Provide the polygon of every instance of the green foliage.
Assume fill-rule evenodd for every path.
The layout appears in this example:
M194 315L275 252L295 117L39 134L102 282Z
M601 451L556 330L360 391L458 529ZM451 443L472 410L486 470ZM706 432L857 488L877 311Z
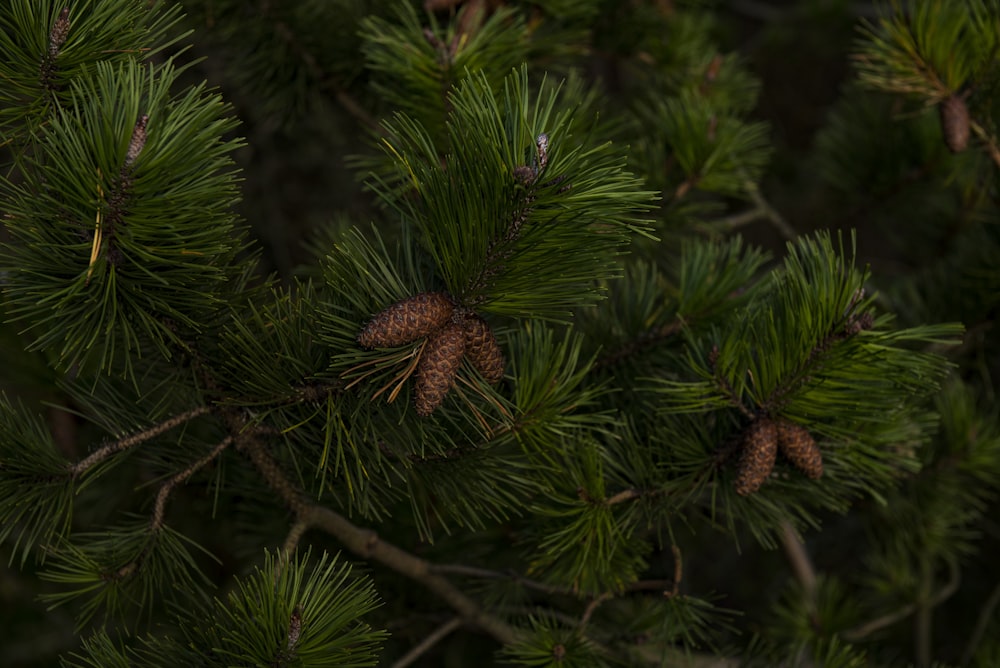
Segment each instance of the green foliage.
M394 2L74 1L61 5L13 0L0 8L0 160L10 167L2 181L4 359L37 359L3 375L0 405L0 542L23 567L0 587L6 634L32 638L66 627L44 659L68 666L289 666L421 663L562 666L698 665L743 654L747 665L861 666L884 662L989 661L999 589L985 595L976 583L994 578L992 516L1000 467L1000 423L989 403L998 369L996 335L998 16L996 0L898 2L854 44L859 68L835 100L799 84L839 77L847 36L816 45L838 60L793 79L766 51L831 19L847 25L842 3L723 10L702 2ZM453 324L483 316L505 357L501 374L487 383L469 343L446 400L428 417L413 409L429 338L369 349L357 340L364 324L394 303L430 290L454 299ZM752 423L790 420L820 452L824 471L797 469L786 441L756 492L737 485ZM975 151L946 146L929 107L955 94L967 104ZM315 266L292 268L290 241L325 219L308 252ZM261 265L237 222L243 214L261 234ZM184 6L199 60L178 47ZM365 576L331 553L339 548L365 561ZM795 585L776 553L779 542L794 556ZM238 152L236 109L253 149ZM0 640L0 663L19 663L18 653ZM793 110L782 110L781 87L795 88ZM217 81L233 107L199 80ZM30 608L39 588L48 611ZM56 404L44 424L37 405ZM856 235L820 227L856 225ZM972 628L964 648L950 638Z
M579 628L567 628L555 620L542 617L533 617L529 619L531 626L531 632L523 636L515 643L504 649L505 656L515 665L551 668L592 667L596 668L605 666L614 665L597 647L582 634Z
M309 554L290 559L267 553L263 566L239 582L239 586L223 601L215 599L212 608L183 627L188 633L187 643L195 656L210 657L221 664L267 665L276 661L285 666L376 666L378 645L387 635L361 620L380 604L370 578L352 576L350 566L324 553L315 566L308 566Z
M857 59L860 81L871 87L886 91L917 96L927 104L933 104L971 84L988 68L994 65L1000 46L1000 7L995 0L974 0L962 4L937 0L915 0L908 2L893 0L890 13L879 20L877 25L867 24L858 43Z
M692 92L684 92L679 96L654 99L639 111L643 132L652 142L659 161L668 156L680 171L680 175L671 178L669 185L675 188L674 197L680 199L692 188L725 196L738 196L746 191L748 182L752 183L759 179L769 158L767 124L745 122L711 99ZM660 169L652 172L667 172L667 164ZM666 187L668 183L657 182L659 186Z
M11 562L19 552L22 566L35 548L44 547L66 534L70 526L72 502L75 491L65 458L58 451L48 430L38 417L29 415L22 406L14 404L4 395L0 395L0 542L11 545Z
M363 59L359 56L362 42L357 30L358 22L371 13L384 12L395 3L384 0L302 0L292 3L258 3L249 5L241 0L185 0L181 3L187 15L187 22L209 46L213 64L225 67L227 79L244 92L247 100L252 100L254 114L281 122L290 126L307 114L329 113L329 105L324 104L324 96L334 97L357 85L357 80L364 77Z
M139 519L105 532L76 533L50 548L50 558L39 578L66 587L61 591L43 595L42 599L53 607L79 601L78 623L81 628L94 617L100 615L105 622L137 627L148 621L153 610L164 597L189 598L209 583L189 549L193 546L190 539L165 526L151 532L148 520Z
M373 74L372 89L394 109L405 114L426 129L432 141L441 145L449 140L444 123L451 105L449 99L450 91L471 76L482 77L493 86L499 86L508 74L527 59L527 28L522 18L511 9L500 9L475 28L476 15L480 8L467 7L460 10L460 20L442 26L432 15L428 15L429 26L424 28L420 17L410 4L399 2L398 15L393 22L380 17L369 17L361 22L363 46L367 67Z
M238 586L225 600L215 599L210 606L178 610L178 625L184 637L142 637L135 646L121 647L102 631L84 642L83 653L73 653L62 662L64 666L144 665L164 667L180 665L207 666L256 665L360 667L376 665L379 646L387 635L361 620L380 604L368 576L353 576L351 566L324 553L317 564L310 564L308 554L290 559L266 553L263 567L239 581Z
M559 108L557 92L547 87L532 103L525 69L506 78L502 94L497 94L483 76L460 85L452 98L453 111L448 123L449 147L440 147L419 123L401 114L388 127L393 138L383 140L385 149L395 157L400 175L400 188L413 189L414 193L400 192L383 181L378 192L392 200L407 224L413 225L449 291L463 304L498 314L558 319L565 316L568 309L600 298L591 281L618 273L614 255L625 247L632 233L646 231L646 226L634 216L648 206L651 193L639 191L639 181L624 170L624 160L608 145L579 144L570 132L572 110Z
M50 351L61 369L79 364L105 371L119 364L129 370L132 356L146 353L150 344L170 356L170 344L183 345L180 332L199 331L206 317L217 307L234 271L230 265L241 245L231 207L237 197L230 153L240 143L222 137L235 126L222 99L198 86L174 96L169 91L177 76L174 66L146 67L132 59L119 65L99 64L91 76L72 81L71 105L59 109L52 121L43 128L35 154L29 157L22 184L7 184L7 227L13 240L5 247L3 262L10 272L6 287L10 315L24 322L33 339L31 348ZM141 117L149 118L144 145L136 144L132 134ZM130 144L139 154L129 159Z
M181 15L180 6L134 0L11 0L0 6L0 73L0 147L9 143L19 146L28 143L33 133L46 122L59 107L73 104L70 85L99 63L118 65L140 59L149 59L183 37L174 27ZM53 43L53 30L65 8L67 25L65 33Z

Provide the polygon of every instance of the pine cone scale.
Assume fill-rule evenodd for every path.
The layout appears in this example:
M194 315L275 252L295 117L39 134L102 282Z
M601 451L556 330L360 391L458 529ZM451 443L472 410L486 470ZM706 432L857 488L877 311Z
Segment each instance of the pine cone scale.
M465 352L465 333L459 324L449 323L429 338L417 366L414 402L417 414L423 417L429 416L444 400L453 384Z
M817 479L821 477L824 469L822 456L820 450L812 436L806 428L793 422L782 420L777 424L777 440L778 446L783 455L811 479Z
M445 292L424 292L396 302L377 314L366 324L357 338L359 344L366 348L399 346L432 334L448 322L454 311L454 303Z
M464 321L466 354L473 365L486 381L493 385L503 378L505 362L503 353L490 326L480 316L470 315Z
M765 417L761 417L754 421L746 430L745 439L735 481L736 492L742 496L746 496L757 491L770 475L773 469L777 453L777 427L773 421Z

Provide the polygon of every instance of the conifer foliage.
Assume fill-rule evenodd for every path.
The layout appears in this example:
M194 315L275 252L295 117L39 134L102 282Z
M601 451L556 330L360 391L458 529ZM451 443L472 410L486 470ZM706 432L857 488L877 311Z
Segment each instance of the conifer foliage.
M0 4L0 205L3 223L0 430L0 550L5 558L0 664L77 666L744 665L993 665L1000 656L995 515L1000 474L1000 422L988 399L996 394L1000 173L1000 5L995 0L891 2L839 43L854 64L804 159L762 118L775 92L728 40L749 19L780 44L786 22L809 27L830 5L755 14L762 3L491 1L7 0Z

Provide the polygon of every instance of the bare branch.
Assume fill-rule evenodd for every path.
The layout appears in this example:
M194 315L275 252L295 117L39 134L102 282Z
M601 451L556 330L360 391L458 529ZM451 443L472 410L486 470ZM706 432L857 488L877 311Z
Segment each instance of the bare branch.
M233 436L228 436L216 445L210 453L193 463L187 468L170 479L160 487L155 503L151 524L151 530L155 533L162 529L166 501L175 487L184 482L192 475L215 459L227 447L233 442Z
M212 408L208 406L199 406L186 412L174 416L144 431L133 434L114 442L103 446L84 459L71 466L70 470L71 476L78 476L112 455L128 449L154 438L186 422L210 412Z
M391 668L405 668L415 662L426 652L448 635L459 628L464 623L460 617L455 617L439 627L397 661L393 663Z

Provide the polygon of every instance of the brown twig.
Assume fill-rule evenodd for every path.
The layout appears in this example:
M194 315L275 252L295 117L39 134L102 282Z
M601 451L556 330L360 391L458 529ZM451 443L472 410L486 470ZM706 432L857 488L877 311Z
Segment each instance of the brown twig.
M552 595L567 595L577 597L578 593L568 589L526 578L514 572L503 572L477 567L458 564L433 564L431 568L431 572L444 575L450 574L489 579L508 579L529 589Z
M292 553L297 547L302 537L309 528L307 524L301 521L295 521L289 531L283 544L282 550L286 557Z
M517 631L505 622L485 612L476 601L466 595L444 578L434 573L430 563L380 539L375 531L357 526L338 513L328 508L312 504L301 491L286 478L278 465L265 450L263 445L252 431L243 433L236 445L245 452L264 479L280 496L297 517L297 521L308 527L322 530L333 536L349 551L363 558L373 560L422 584L451 606L465 622L478 627L503 644L515 642Z
M875 632L892 625L902 620L916 612L918 607L917 603L910 603L892 612L842 632L842 637L849 642L855 642ZM957 591L961 580L959 569L955 563L949 563L951 575L948 583L928 600L929 609L935 607L946 600Z
M618 504L639 498L643 495L641 491L634 489L627 489L605 500L604 504L609 506Z
M585 628L597 608L605 601L613 597L613 593L607 590L591 600L587 605L581 618L578 626L581 630Z
M425 653L444 638L463 625L463 620L459 617L454 617L436 629L421 642L415 646L402 657L392 664L392 668L405 668L415 662Z
M199 406L190 410L172 417L144 431L132 434L117 441L105 445L70 467L71 476L77 476L87 471L95 465L115 454L133 447L156 437L188 421L211 412L212 408L208 406Z
M760 192L758 185L753 181L748 179L744 184L745 190L757 208L786 241L791 241L797 238L798 234L770 204L763 196Z
M192 475L215 459L226 448L233 443L233 436L228 436L215 446L210 453L193 463L183 471L172 477L161 486L157 495L151 522L151 530L155 533L162 529L166 501L176 486L183 483Z
M798 533L788 520L781 520L781 538L784 549L792 570L802 589L807 608L811 616L816 612L817 577L811 560Z
M990 596L979 612L976 624L964 651L959 665L964 666L969 665L974 657L975 652L991 622L994 620L994 613L1000 601L1000 582L994 588Z

